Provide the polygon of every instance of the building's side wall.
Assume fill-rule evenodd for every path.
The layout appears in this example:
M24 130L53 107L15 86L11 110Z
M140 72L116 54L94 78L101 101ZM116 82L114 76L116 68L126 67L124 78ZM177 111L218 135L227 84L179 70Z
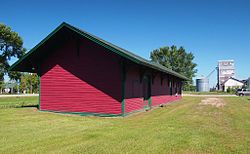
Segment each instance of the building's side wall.
M129 67L128 69L127 67L126 76L125 93L125 113L127 113L143 109L143 99L142 88L142 84L140 80L140 77L139 68L135 67Z
M118 56L102 47L86 39L81 39L79 45L73 40L61 45L61 47L48 56L41 64L41 84L40 109L43 110L66 112L76 112L108 114L121 114L122 110L121 103L121 68Z
M152 106L156 106L157 105L166 103L177 100L181 98L180 93L179 87L181 89L179 81L175 80L171 78L167 77L162 78L160 75L161 74L157 74L154 79L152 83L152 87L151 94L152 92L151 98L152 102ZM170 89L172 83L172 94L171 96ZM169 83L170 81L171 83L171 84Z
M140 73L144 72L140 68L136 67L131 67L131 66L127 68L126 74L125 95L125 113L129 113L134 111L141 110L146 106L147 106L148 101L144 102L143 93L143 86L142 82L140 78L142 78ZM153 79L151 82L151 98L150 96L152 106L155 106L177 100L181 98L181 81L176 79L176 78L171 76L167 77L168 76L161 77L159 72ZM172 94L171 96L170 89L170 85L172 85ZM148 76L152 73L147 73ZM152 75L151 78L152 80Z

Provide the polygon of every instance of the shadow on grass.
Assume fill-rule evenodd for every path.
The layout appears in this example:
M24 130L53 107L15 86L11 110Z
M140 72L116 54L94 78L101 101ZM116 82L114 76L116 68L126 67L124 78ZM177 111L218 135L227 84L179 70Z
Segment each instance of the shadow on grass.
M18 107L21 108L34 108L32 107L38 108L38 105L22 105Z
M0 105L0 109L13 108L38 108L38 104L26 104L28 105L22 104L24 105Z

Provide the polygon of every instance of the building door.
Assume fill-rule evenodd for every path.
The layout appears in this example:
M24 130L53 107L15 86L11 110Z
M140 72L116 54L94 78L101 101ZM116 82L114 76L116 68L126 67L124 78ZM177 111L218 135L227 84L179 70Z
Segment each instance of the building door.
M151 93L151 84L150 77L148 76L144 76L143 79L143 83L142 81L143 86L141 87L143 87L143 91L144 105L144 109L147 109L151 107L151 99L150 101Z

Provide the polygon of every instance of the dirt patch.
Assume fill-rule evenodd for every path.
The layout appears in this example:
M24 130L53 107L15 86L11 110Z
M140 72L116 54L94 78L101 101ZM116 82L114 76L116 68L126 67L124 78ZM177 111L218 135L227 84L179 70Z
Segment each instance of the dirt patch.
M217 107L223 107L225 105L225 101L223 99L219 98L206 98L202 100L199 104L200 105L211 105Z

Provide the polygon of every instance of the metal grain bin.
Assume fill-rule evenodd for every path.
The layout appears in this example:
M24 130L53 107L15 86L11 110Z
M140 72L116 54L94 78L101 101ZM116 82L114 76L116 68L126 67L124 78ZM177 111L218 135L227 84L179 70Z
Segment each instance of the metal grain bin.
M209 92L209 82L208 78L202 78L200 79L196 79L196 91L199 92Z

